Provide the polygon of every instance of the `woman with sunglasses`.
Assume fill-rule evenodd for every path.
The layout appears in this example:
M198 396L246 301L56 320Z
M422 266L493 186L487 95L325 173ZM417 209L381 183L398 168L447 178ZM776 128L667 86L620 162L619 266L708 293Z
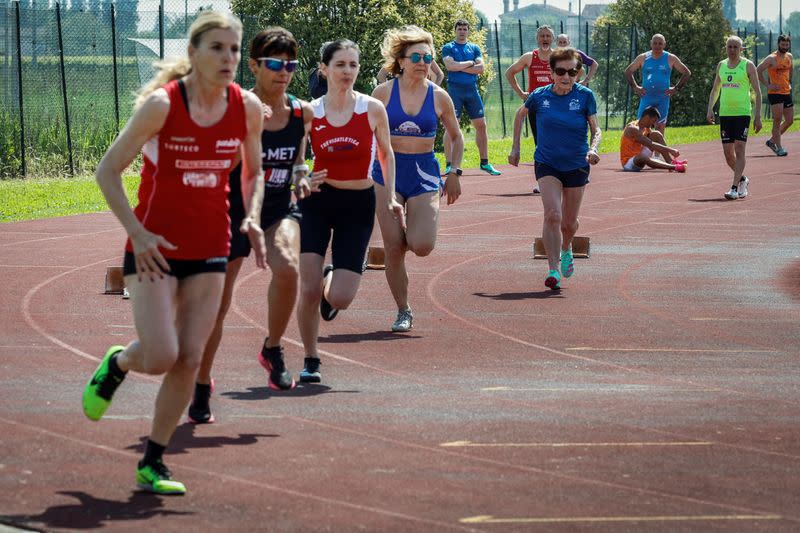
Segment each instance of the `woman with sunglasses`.
M231 227L227 209L228 175L239 157L243 157L242 194L252 213L259 213L263 191L259 161L262 112L260 101L233 82L240 56L242 23L232 15L203 10L189 29L188 59L161 63L158 75L140 91L133 116L101 160L96 173L97 181L110 207L128 234L123 270L130 295L138 339L125 346L111 346L86 387L83 396L83 413L92 420L100 420L110 405L114 393L129 371L164 376L156 400L151 432L135 476L140 488L160 494L185 494L185 486L172 478L161 457L191 396L202 353L217 314L223 290ZM143 162L137 209L131 210L122 185L121 174L141 149ZM263 235L255 220L246 217L240 228L252 234L258 265L264 267Z
M384 107L378 100L353 90L360 69L358 44L341 38L325 47L319 68L328 80L328 91L326 95L311 102L314 114L311 135L315 174L320 171L327 171L318 192L301 200L299 206L302 214L300 267L301 291L297 314L300 332L306 353L305 366L299 377L302 382L321 382L320 361L317 348L320 315L328 322L352 303L360 284L363 262L374 224L376 204L374 183L371 176L373 162L376 152L390 193L379 205L379 211L389 211L399 224L404 225L402 206L394 200L394 156L390 140L388 120ZM331 244L332 264L323 266L329 240Z
M460 166L463 155L464 143L452 101L448 93L428 80L430 66L433 62L433 39L430 33L416 26L406 26L387 31L382 46L382 54L385 60L384 69L393 75L394 79L379 85L372 94L385 105L388 113L392 147L395 153L396 200L405 207L406 228L387 211L378 211L378 220L385 250L386 276L389 287L398 308L397 317L390 330L397 332L408 332L413 327L413 314L408 302L408 276L405 264L405 255L408 250L421 257L429 255L435 247L438 228L440 190L443 186L448 205L454 203L460 195ZM441 181L439 167L433 151L435 137L440 119L444 125L452 147L452 167L444 186ZM373 171L378 201L386 203L392 196L392 191L385 185L380 166L375 163Z
M544 213L542 236L548 258L549 270L544 285L553 290L561 289L561 276L570 277L574 271L571 242L579 226L578 216L586 185L589 181L590 166L599 162L597 150L602 136L596 114L596 101L592 90L575 82L582 68L580 56L574 48L559 48L552 52L549 62L554 83L533 91L515 117L513 144L507 161L517 167L520 159L520 135L523 122L529 111L535 113L537 129L540 134L534 155L535 165L535 177L541 190ZM587 124L590 130L591 140L587 143Z
M256 80L252 92L270 112L260 136L262 157L261 166L264 171L264 199L259 222L265 234L266 260L272 274L268 292L268 332L257 359L268 373L268 386L274 390L289 390L296 384L286 367L280 342L293 312L298 289L300 244L299 211L292 200L292 185L298 200L310 194L308 166L304 164L305 140L310 130L314 112L308 104L285 92L297 67L298 44L291 33L278 26L261 32L251 40L249 66ZM211 370L222 336L224 320L231 304L234 285L245 257L249 255L251 248L249 242L241 233L233 232L231 238L231 246L222 301L215 324L205 348L195 387L194 397L189 409L189 421L196 423L210 423L214 421L209 404L212 386ZM236 228L246 216L239 185L241 170L240 165L232 173L229 197L231 225Z

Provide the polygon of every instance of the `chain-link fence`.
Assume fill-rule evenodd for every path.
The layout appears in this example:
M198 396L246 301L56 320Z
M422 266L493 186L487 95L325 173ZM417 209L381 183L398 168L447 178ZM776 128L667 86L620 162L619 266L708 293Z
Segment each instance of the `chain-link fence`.
M68 10L57 5L34 9L35 3L13 2L0 6L0 131L2 135L0 177L36 176L41 177L91 172L131 112L135 91L153 75L152 63L161 57L185 54L187 29L196 16L179 0L158 11L140 11L134 1L120 0L116 5L100 0L89 0L88 4L71 3ZM599 62L599 71L591 85L597 96L601 127L621 128L638 102L625 81L623 70L637 54L647 49L647 38L634 28L596 27L589 23L579 24L575 16L554 26L556 32L570 35L572 43ZM486 50L495 75L484 94L490 138L509 136L512 130L514 113L522 102L509 86L503 72L523 53L534 49L537 25L504 19L504 24L494 23L487 27ZM776 48L777 35L749 36L740 31L745 42L755 43L749 58L759 60ZM306 72L299 72L291 88L299 97L307 97ZM255 21L244 20L243 51L251 38L259 29ZM248 88L253 79L243 60L237 81ZM301 65L316 64L317 50L301 50ZM524 88L526 73L517 76ZM800 79L800 70L793 79Z

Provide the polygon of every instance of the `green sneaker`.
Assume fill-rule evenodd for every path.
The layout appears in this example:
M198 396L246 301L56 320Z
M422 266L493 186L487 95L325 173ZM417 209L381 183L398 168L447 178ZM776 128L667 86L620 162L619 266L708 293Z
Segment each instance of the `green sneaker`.
M501 172L497 170L493 167L491 163L488 163L480 165L480 169L490 174L491 175L501 175Z
M109 362L111 357L124 350L124 346L112 346L106 353L103 359L84 389L82 402L85 415L90 419L96 421L100 419L110 405L114 392L124 379L110 375L109 368Z
M159 460L155 465L149 464L145 464L141 460L137 467L136 479L138 487L142 490L158 494L167 495L182 495L186 493L186 489L183 483L171 479L171 473L163 463Z
M560 260L561 265L560 266L562 275L566 278L568 278L572 276L574 272L574 259L573 254L571 249L565 251L563 250L561 251Z

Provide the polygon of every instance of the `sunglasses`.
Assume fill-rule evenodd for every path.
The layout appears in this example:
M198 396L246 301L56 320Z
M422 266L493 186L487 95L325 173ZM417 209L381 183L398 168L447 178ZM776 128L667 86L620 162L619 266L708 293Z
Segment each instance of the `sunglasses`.
M285 60L269 57L261 57L256 59L256 61L272 71L279 72L283 69L290 73L295 71L299 64L298 60Z
M557 67L552 70L556 75L561 76L567 74L571 77L576 77L581 70L574 68L570 69L560 68L562 67Z
M415 52L407 56L403 57L410 59L412 63L418 63L422 60L426 64L431 64L433 60L432 54L428 53L423 55L419 53Z

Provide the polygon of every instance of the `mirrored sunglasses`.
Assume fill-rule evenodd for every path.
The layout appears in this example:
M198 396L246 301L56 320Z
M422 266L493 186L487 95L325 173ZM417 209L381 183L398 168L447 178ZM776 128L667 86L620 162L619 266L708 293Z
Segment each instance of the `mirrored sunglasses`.
M416 52L404 57L410 59L412 63L418 63L422 60L426 64L431 64L433 60L432 54L428 53L423 55L419 53Z
M279 72L283 69L290 73L295 71L299 63L298 60L285 60L269 57L261 57L256 59L256 61L272 71Z
M567 74L571 77L575 77L579 74L579 69L574 68L570 69L560 68L562 67L557 67L553 69L554 73L559 76L564 76L562 75Z

